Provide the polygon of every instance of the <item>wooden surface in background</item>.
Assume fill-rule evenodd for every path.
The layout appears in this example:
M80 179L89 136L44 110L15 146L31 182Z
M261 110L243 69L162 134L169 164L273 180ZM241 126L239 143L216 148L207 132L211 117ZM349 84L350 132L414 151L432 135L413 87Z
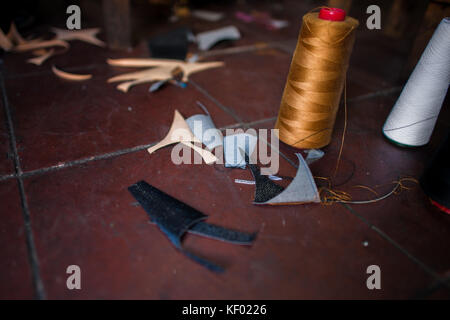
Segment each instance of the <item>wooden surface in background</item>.
M130 7L130 0L103 0L103 12L105 28L107 38L108 46L113 49L126 49L131 47L131 30Z

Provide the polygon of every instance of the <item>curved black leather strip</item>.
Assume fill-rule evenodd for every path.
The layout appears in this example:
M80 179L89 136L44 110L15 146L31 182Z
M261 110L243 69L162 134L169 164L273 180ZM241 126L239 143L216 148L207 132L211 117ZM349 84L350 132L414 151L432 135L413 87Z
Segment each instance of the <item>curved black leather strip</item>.
M251 233L243 232L211 224L204 222L198 222L186 231L189 233L213 239L230 243L240 245L251 245L256 238L257 233ZM134 206L140 206L139 202L131 204ZM155 224L155 222L150 218L150 223ZM286 178L293 179L288 177Z
M133 195L147 213L152 221L156 223L158 227L162 230L173 244L177 248L187 256L198 263L215 272L223 272L223 268L215 264L193 254L183 249L181 245L181 238L188 229L200 221L206 219L206 215L150 185L144 181L141 181L128 188L129 192Z
M168 236L170 240L177 248L181 248L181 237L190 227L202 220L206 219L208 217L197 210L178 200L170 196L156 188L143 181L141 181L127 188L148 214L151 220L155 222L162 231Z
M199 222L193 226L186 232L193 234L221 241L239 245L251 245L256 238L257 233L248 233L226 228L212 224L204 222ZM150 219L151 224L155 224L155 222Z
M210 270L214 272L220 273L224 272L224 268L220 266L210 262L188 251L182 249L181 251L188 257L194 261L205 267Z
M190 234L191 233L202 236L235 244L244 245L251 245L256 237L256 233L248 233L234 230L211 224L204 222L199 222L193 226L188 230Z

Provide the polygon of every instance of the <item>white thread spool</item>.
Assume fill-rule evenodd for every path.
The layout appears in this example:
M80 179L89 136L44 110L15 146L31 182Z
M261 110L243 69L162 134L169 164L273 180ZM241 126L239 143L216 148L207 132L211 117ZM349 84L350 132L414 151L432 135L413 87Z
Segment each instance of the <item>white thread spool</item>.
M383 127L383 133L389 140L405 146L415 147L424 145L428 143L432 133L443 102L447 92L450 81L450 18L448 17L442 20L432 37L397 101L390 113Z

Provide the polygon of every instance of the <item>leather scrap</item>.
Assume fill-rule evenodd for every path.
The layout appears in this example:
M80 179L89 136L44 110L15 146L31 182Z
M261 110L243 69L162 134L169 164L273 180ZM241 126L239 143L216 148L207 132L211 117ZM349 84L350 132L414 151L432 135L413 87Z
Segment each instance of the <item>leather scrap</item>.
M222 272L225 270L220 266L185 250L182 246L181 240L183 235L188 232L227 242L238 244L250 244L255 238L255 234L248 234L214 225L205 223L206 215L143 181L139 181L128 188L129 191L147 213L151 221L155 223L160 229L169 239L173 245L187 256L210 270L216 272Z
M238 40L241 36L239 30L234 26L229 26L221 28L200 33L196 35L196 39L200 50L203 51L209 50L211 48L216 44L221 41L226 40Z
M300 153L296 153L299 163L298 169L296 175L291 183L285 188L278 185L272 181L266 176L260 174L260 170L258 166L254 164L248 164L250 169L255 179L256 184L255 193L254 204L282 205L289 204L297 204L313 202L316 203L320 203L320 198L318 190L311 172L308 166ZM246 154L245 158L247 163L248 163L248 157Z
M10 39L5 35L1 28L0 29L0 48L1 48L5 51L11 51L14 46Z
M256 233L248 233L235 230L211 224L204 222L199 222L193 226L188 230L190 234L191 233L210 238L217 240L234 244L243 245L251 245L256 237Z
M307 153L307 155L305 160L308 165L309 165L323 157L325 153L322 150L318 149L308 149L310 150L305 150L305 153Z
M57 68L53 65L52 68L52 72L57 76L60 78L67 80L76 81L83 81L88 80L92 78L92 75L90 74L79 74L69 73L61 70Z
M12 40L10 41L17 44L24 44L28 42L28 41L23 38L17 29L17 28L14 22L11 22L10 29L7 35L8 39Z
M224 66L224 62L206 62L200 63L190 62L186 62L182 60L163 59L151 58L127 58L123 59L107 59L107 63L112 66L125 67L146 67L160 69L161 71L166 70L174 71L176 69L180 69L182 73L182 81L187 82L190 75L205 70ZM147 76L148 70L140 71L118 76L119 77L124 76L133 80L139 83L151 82L156 80ZM164 79L156 79L159 80L170 80L173 76L171 71L170 74ZM116 76L114 79L118 79ZM112 82L110 78L109 82Z
M55 50L52 48L48 50L42 49L37 50L35 51L44 50L42 54L37 56L33 58L28 59L27 62L30 63L34 64L38 66L42 65L44 62L55 54Z
M239 133L237 134L225 136L223 141L224 147L224 151L225 167L237 168L246 169L246 162L243 154L251 155L254 151L256 146L257 141L257 137L251 134L245 133ZM240 152L241 149L244 153L244 154Z
M55 39L67 41L77 40L85 42L101 47L105 47L106 43L97 38L97 34L101 31L99 28L90 28L79 30L68 30L57 28L52 28L52 31L56 34Z
M248 163L248 156L246 156L246 160L254 178L256 186L255 190L254 203L257 204L264 204L268 202L284 191L283 187L275 183L266 175L261 175L259 167L257 165Z
M213 122L212 118L208 115L201 114L197 114L190 117L185 120L194 135L198 139L210 150L212 150L217 147L223 145L223 136L220 130L217 129Z
M39 49L45 48L56 47L61 47L67 50L70 46L68 42L61 40L55 39L51 39L53 40L34 41L30 41L23 44L19 44L12 49L17 52L22 52Z
M204 222L198 222L186 231L189 233L212 239L233 244L240 245L251 245L256 238L257 233L251 233L243 232L235 230ZM155 224L155 222L150 219L151 223Z
M153 58L161 58L168 59L185 60L188 50L189 40L189 36L192 32L188 28L184 27L180 27L165 33L159 34L153 37L149 41L149 47L151 54Z
M209 151L204 149L200 148L192 143L201 142L194 136L185 120L178 110L175 110L174 117L172 124L166 136L160 142L146 150L151 154L159 149L172 144L177 143L181 143L191 148L202 156L203 160L208 164L212 164L218 160L216 156ZM180 135L181 131L186 135L184 136Z

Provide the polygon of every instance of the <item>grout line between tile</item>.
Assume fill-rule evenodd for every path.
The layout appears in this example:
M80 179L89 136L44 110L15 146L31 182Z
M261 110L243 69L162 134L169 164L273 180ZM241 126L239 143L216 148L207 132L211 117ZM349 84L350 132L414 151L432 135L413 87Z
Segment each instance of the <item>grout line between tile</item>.
M347 102L350 103L357 102L377 97L383 96L387 96L401 91L403 87L401 86L395 86L397 87L393 87L386 89L380 90L372 93L366 94L352 98L348 99Z
M20 164L20 160L18 155L16 139L13 124L11 112L7 96L5 84L4 83L3 72L0 72L0 90L3 95L3 103L10 140L10 146L13 152L14 164L16 173L16 177L18 184L22 210L22 214L24 221L24 225L28 255L32 276L35 297L40 300L45 299L46 297L44 286L40 276L39 263L37 252L32 231L30 213L27 199L22 177L21 176L22 172Z
M103 160L123 155L141 151L150 147L156 144L158 142L154 142L146 145L141 145L112 152L105 153L100 155L88 157L71 161L66 162L51 166L28 171L0 176L0 182L6 180L19 177L22 178L26 178L37 175L55 171L80 165L88 163L92 161ZM241 127L247 127L252 125L257 124L263 123L267 121L271 121L275 118L269 118L247 123L237 123L219 128L222 132L223 130Z
M55 171L80 165L88 163L94 161L103 160L119 156L136 152L144 150L156 144L156 142L149 144L136 146L131 148L123 149L117 151L106 153L99 155L75 160L66 162L48 167L38 169L25 172L21 174L21 177L26 178L37 175Z
M415 263L429 275L435 279L437 284L441 285L445 285L446 287L450 288L450 282L442 277L423 262L417 258L399 244L389 236L381 230L374 225L351 207L350 205L346 204L341 204L351 213L359 219L368 226L380 236L391 244L408 258Z
M189 79L189 83L193 85L198 91L204 95L213 102L225 112L231 116L237 122L241 124L243 120L230 108L226 106L221 103L210 94L202 87L195 82Z
M432 283L427 287L421 290L420 290L410 297L410 299L415 300L421 300L425 299L430 296L434 293L439 290L444 286L448 287L446 289L450 288L450 277L446 277L442 279L444 280L439 281L435 281Z
M0 182L3 181L14 178L17 178L17 174L13 173L14 174L9 174L0 176Z
M264 122L275 121L277 118L277 116L273 116L275 117L265 118L260 120L252 121L254 122L242 123L248 127L250 127L256 125L266 123Z

